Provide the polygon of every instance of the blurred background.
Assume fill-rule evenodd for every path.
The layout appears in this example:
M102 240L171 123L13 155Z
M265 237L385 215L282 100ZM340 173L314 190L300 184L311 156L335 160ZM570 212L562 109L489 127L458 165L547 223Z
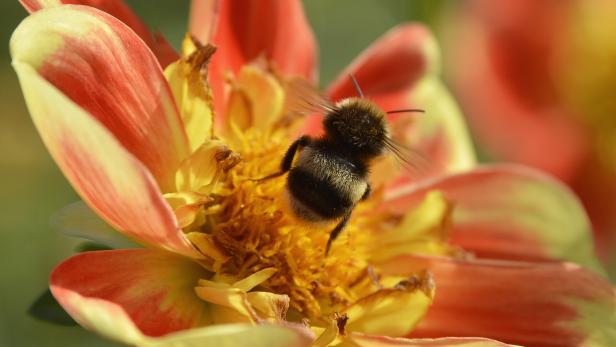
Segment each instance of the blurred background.
M444 53L444 78L464 110L482 161L503 160L521 162L546 170L569 184L582 199L593 221L599 255L612 273L616 271L611 255L616 231L616 98L613 94L616 89L616 8L612 0L580 1L543 0L481 1L405 0L305 0L305 8L320 46L320 83L325 85L360 52L388 29L402 22L417 20L426 23L437 35ZM0 101L2 112L0 119L0 189L4 197L0 209L0 346L115 346L79 328L58 326L38 321L27 315L28 306L47 288L48 275L54 266L75 251L76 242L57 233L49 224L50 216L66 205L78 199L49 156L30 120L14 73L10 65L8 43L11 33L27 13L16 0L1 0L0 5ZM154 7L150 1L125 0L151 27L160 30L177 48L186 30L189 1L159 2Z

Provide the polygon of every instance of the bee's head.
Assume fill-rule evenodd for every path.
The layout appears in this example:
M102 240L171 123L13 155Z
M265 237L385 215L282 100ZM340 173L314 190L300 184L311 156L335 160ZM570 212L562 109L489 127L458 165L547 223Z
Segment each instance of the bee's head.
M323 121L326 137L337 145L342 147L347 151L359 157L368 158L376 157L382 153L385 148L388 134L386 124L385 113L373 103L367 100L358 98L350 98L337 103L333 111L329 112Z

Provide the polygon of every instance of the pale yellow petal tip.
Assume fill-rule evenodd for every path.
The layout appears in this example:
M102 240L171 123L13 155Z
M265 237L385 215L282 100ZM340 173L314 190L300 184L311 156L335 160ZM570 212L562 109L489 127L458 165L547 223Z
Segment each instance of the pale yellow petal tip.
M442 62L441 51L440 46L436 38L430 33L427 37L423 47L424 51L424 55L426 56L427 66L426 71L429 73L435 74L437 75L441 73L442 66Z
M477 162L475 151L471 139L463 114L455 100L439 77L435 75L427 75L417 83L411 94L411 99L414 104L421 105L426 111L426 116L419 119L416 123L417 135L414 140L419 145L423 141L429 143L436 141L441 142L439 151L444 158L435 157L435 160L441 160L437 164L444 173L465 171L473 168ZM438 47L434 39L433 51L437 53Z
M276 325L266 324L257 326L245 324L225 324L201 328L188 330L168 335L161 338L151 339L138 345L144 347L190 347L213 346L238 346L265 347L310 347L315 337L307 330L297 326L291 325Z
M19 61L24 62L36 68L40 67L47 58L62 47L64 40L63 36L78 36L89 35L94 28L101 30L108 30L108 25L92 14L79 10L85 6L71 5L45 8L34 13L25 18L18 26L13 33L10 40L10 51L13 61Z
M575 310L579 318L573 321L569 321L560 324L565 328L573 330L585 337L583 347L599 347L616 346L616 303L614 299L613 293L611 299L602 301L593 301L577 299L569 299L565 302Z
M188 32L187 32L184 37L182 41L181 50L181 54L184 58L188 57L199 49L199 47L204 47L203 43L198 40L192 33Z
M95 331L104 336L113 340L136 345L146 340L146 336L142 334L128 315L120 306L108 301L100 299L83 297L75 292L59 287L51 285L51 290L54 296L58 301L79 324L88 329Z

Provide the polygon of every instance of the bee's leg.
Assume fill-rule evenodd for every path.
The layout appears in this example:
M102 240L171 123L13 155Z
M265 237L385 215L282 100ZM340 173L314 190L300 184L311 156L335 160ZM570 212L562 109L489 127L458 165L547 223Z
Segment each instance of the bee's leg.
M348 222L351 216L353 209L350 209L349 211L336 226L331 232L326 246L325 255L328 255L332 243L337 237L344 228Z
M290 170L292 166L294 158L296 153L311 142L311 138L307 135L303 135L291 144L284 156L281 162L280 171L264 177L257 179L253 179L253 181L262 181L281 176Z
M372 191L370 183L367 182L366 190L365 191L361 198L362 202L363 201L369 198L371 194Z

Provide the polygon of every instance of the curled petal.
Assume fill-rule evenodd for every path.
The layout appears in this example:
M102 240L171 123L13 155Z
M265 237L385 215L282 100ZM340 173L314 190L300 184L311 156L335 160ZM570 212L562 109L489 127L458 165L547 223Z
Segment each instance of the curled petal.
M464 336L481 336L526 346L609 346L616 343L616 311L614 290L609 282L602 277L571 263L533 263L473 260L469 261L413 256L404 256L391 261L390 266L383 267L385 273L404 274L427 268L432 272L438 293L427 314L410 335L416 337Z
M285 95L282 87L273 75L266 73L258 68L251 66L245 66L238 73L237 79L234 84L230 100L236 101L233 103L229 102L229 110L233 110L234 113L229 112L230 116L228 120L230 127L236 127L240 130L246 130L246 128L254 127L264 131L269 131L274 123L281 117L283 109ZM242 110L242 105L248 106L246 110Z
M172 211L164 199L156 183L148 170L117 141L115 137L96 120L75 104L42 77L29 65L15 61L14 65L24 92L25 98L33 120L42 137L43 141L68 180L87 204L117 230L142 242L193 257L200 257L179 228Z
M200 285L195 289L197 296L205 302L215 305L214 318L216 323L222 323L245 322L256 323L259 318L252 306L247 300L246 293L236 288L223 288L215 286L209 286L204 283L200 283Z
M142 249L120 250L89 252L76 255L63 262L53 271L50 281L52 293L58 301L76 321L88 328L96 331L116 340L133 344L142 334L150 337L161 336L172 332L208 324L210 319L207 304L196 296L193 289L199 278L208 275L199 265L186 258L166 252Z
M195 1L191 10L190 32L203 42L211 42L219 47L219 52L213 59L210 80L213 86L217 113L224 114L225 97L224 92L224 77L227 72L237 73L241 67L261 56L273 62L276 69L282 74L300 76L314 81L316 76L316 46L313 34L303 12L302 5L299 0L280 1L276 0L230 0L228 1ZM211 25L217 25L214 30Z
M226 172L241 160L238 154L232 151L220 141L216 140L206 141L187 158L182 162L176 174L176 183L178 191L196 192L207 194L211 192L212 186L216 181L222 171Z
M453 209L453 204L447 201L441 192L428 192L419 206L407 213L396 227L381 231L375 237L374 248L369 251L371 264L376 264L399 255L404 254L447 255L454 253L455 249L447 243Z
M169 84L182 118L189 141L192 152L207 140L213 136L213 102L209 86L206 81L207 77L207 67L212 55L216 52L213 46L203 46L192 43L195 47L192 53L168 66L164 72ZM189 36L183 40L192 40ZM185 42L184 46L190 44Z
M345 329L349 331L360 332L372 334L381 334L391 336L402 336L409 333L425 314L432 301L434 294L434 284L429 273L422 273L418 275L413 275L409 279L401 281L392 288L385 288L378 291L357 301L341 312L349 317Z
M254 323L261 322L265 320L276 322L282 322L286 315L289 304L289 297L285 295L258 291L250 292L251 289L265 281L275 273L277 269L271 268L267 268L253 274L232 284L228 284L224 282L209 280L200 280L195 290L199 298L209 303L216 305L214 318L217 323L236 322L249 322Z
M153 173L164 191L172 188L175 170L188 151L187 139L171 93L157 61L141 39L117 19L105 13L88 6L66 5L37 11L22 22L13 34L10 45L13 61L30 67L106 127L122 144Z
M147 44L157 57L163 68L179 58L177 53L160 33L153 35L148 28L131 9L121 0L19 0L29 13L31 13L47 7L59 6L63 4L77 4L91 6L110 14L127 25Z
M446 198L454 204L453 221L453 229L450 235L451 242L458 245L480 257L534 261L563 260L575 262L603 274L601 266L594 255L591 228L587 217L579 201L567 187L550 177L535 170L515 165L496 165L483 167L469 172L451 175L423 182L419 185L410 183L390 191L387 198L389 207L402 212L418 204L426 193L432 190L441 190Z

